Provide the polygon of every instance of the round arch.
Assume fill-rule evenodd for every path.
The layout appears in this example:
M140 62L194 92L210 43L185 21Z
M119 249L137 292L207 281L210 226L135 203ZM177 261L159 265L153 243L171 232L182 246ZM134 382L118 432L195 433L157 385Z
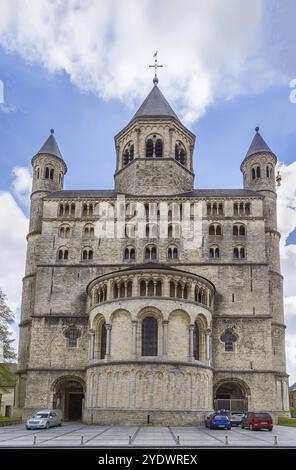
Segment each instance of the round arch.
M80 421L82 418L84 403L84 399L86 388L84 380L81 377L73 375L68 375L57 378L53 383L51 387L53 394L53 408L61 409L62 414L64 421Z
M223 409L231 411L248 411L248 403L251 395L251 391L248 385L242 380L238 378L229 377L221 380L217 382L214 386L213 392L214 402L214 409L218 410Z

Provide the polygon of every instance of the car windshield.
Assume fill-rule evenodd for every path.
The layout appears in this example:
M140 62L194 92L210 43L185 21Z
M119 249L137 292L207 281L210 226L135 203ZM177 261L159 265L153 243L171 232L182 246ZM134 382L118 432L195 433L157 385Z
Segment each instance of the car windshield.
M256 418L271 419L271 416L267 413L256 413L255 416Z
M37 418L39 419L44 418L48 418L48 413L35 413L37 414L33 415L33 418Z
M227 419L227 417L222 415L217 415L213 418L216 420L223 420Z

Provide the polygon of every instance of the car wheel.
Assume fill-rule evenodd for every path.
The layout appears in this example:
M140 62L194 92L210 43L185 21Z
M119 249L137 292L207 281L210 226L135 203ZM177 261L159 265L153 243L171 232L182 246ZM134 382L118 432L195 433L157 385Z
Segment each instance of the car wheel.
M272 428L267 429L270 431L271 431L274 429Z
M249 425L249 430L252 431L254 431L254 428L252 424Z
M45 427L47 428L45 429L49 429L49 422L47 422Z
M245 428L243 424L241 424L241 428L244 429Z
M225 429L230 430L231 430L231 426L229 426Z
M60 424L58 425L59 427L62 426L62 423L58 423Z
M26 426L26 429L29 430L30 430L30 427Z

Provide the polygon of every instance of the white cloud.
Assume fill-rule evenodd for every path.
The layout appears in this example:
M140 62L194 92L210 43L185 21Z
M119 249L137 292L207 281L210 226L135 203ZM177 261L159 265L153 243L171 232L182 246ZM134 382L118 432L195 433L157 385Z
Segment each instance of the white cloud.
M281 258L282 272L284 276L285 315L287 327L286 344L288 373L291 375L290 382L296 382L296 293L295 289L296 283L296 245L285 245L287 239L289 235L296 228L296 161L289 165L279 164L279 168L282 178L282 182L277 192L278 196L278 226L282 236L281 241Z
M84 91L96 93L105 99L115 98L131 104L135 98L143 98L151 85L152 71L148 72L148 63L152 61L152 54L157 48L160 52L160 60L166 66L158 73L169 100L175 100L182 118L189 124L203 114L207 106L217 99L230 98L234 95L263 88L282 79L284 67L275 67L276 59L284 49L282 40L277 42L278 47L268 54L274 41L271 32L273 21L265 25L266 17L270 14L264 0L238 1L234 0L163 0L12 0L0 0L0 43L6 50L19 52L26 60L38 62L52 72L65 71L75 85ZM290 13L281 11L283 24ZM284 46L289 46L287 35Z
M30 196L32 185L32 177L29 168L16 166L12 169L12 173L14 177L12 184L12 188L15 195L18 200L23 204L29 207L30 201Z

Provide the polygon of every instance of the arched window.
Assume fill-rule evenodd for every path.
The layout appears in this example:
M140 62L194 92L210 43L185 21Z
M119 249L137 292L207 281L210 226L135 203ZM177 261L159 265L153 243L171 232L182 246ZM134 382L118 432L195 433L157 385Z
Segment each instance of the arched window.
M82 252L82 260L86 261L87 260L92 260L93 258L93 250L89 248L85 248Z
M170 246L168 249L168 260L174 260L178 259L178 251L177 247L173 246Z
M261 176L261 170L259 166L257 166L256 170L256 174L257 178L260 178Z
M157 356L158 348L158 323L155 318L151 316L146 316L142 322L142 356Z
M92 224L88 224L84 226L83 233L83 238L86 239L90 239L94 237L94 226Z
M220 338L221 340L224 344L224 350L227 352L233 352L234 350L234 344L237 340L238 338L236 334L235 335L233 331L231 328L227 328L221 336Z
M271 178L272 174L272 167L268 166L266 166L266 176L267 178Z
M46 167L45 170L45 179L49 179L50 171L48 167Z
M154 147L152 139L148 139L146 143L146 158L151 158L153 157Z
M134 144L131 142L129 142L125 147L123 153L123 163L124 167L126 165L134 159Z
M77 347L77 341L81 334L80 330L75 327L76 326L71 326L66 330L64 334L68 341L68 347Z
M124 259L127 260L134 260L135 258L135 248L132 246L128 246L130 247L126 247L124 251Z
M163 156L163 144L161 139L157 139L155 145L155 157L158 158L162 158Z
M58 260L62 261L63 260L68 260L69 253L67 248L60 248L58 251Z
M67 225L64 224L60 226L59 231L59 237L62 238L69 238L70 236L70 227L71 226Z
M100 337L100 359L104 359L106 354L107 331L105 322L103 322L102 326L101 324Z
M185 165L186 161L186 153L184 145L179 141L177 141L175 145L175 159L183 165Z
M242 246L238 246L234 247L233 255L235 259L244 259L245 257L245 248Z
M239 230L239 235L241 236L245 236L246 234L246 230L244 225L240 225Z
M75 205L73 202L71 205L71 216L75 216Z
M221 236L222 234L222 229L221 224L211 224L209 227L209 235L214 236Z
M233 236L245 236L246 234L246 229L245 225L241 224L234 224L233 227Z
M38 166L36 169L36 176L38 180L40 176L40 170Z
M252 168L251 173L252 179L255 179L256 177L256 173L255 168Z
M193 334L193 356L195 360L200 360L200 330L199 326L197 322L194 323Z
M146 142L146 158L162 158L163 156L163 144L162 140L159 136L155 135L151 136Z
M54 169L51 169L50 172L50 179L53 180L54 178Z
M153 260L157 259L157 250L155 246L154 245L150 245L145 248L145 259L148 260Z
M209 257L212 258L220 258L220 251L218 246L212 246L211 248L210 246L209 253Z

